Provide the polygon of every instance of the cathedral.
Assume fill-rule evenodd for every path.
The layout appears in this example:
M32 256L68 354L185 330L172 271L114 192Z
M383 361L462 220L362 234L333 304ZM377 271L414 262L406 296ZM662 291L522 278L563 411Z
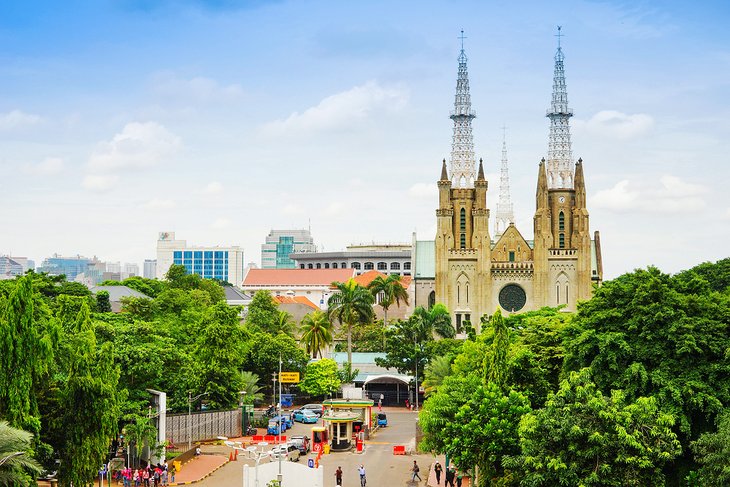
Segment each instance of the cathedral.
M480 316L493 314L498 308L504 313L533 310L548 306L574 311L578 301L590 299L594 287L602 282L602 269L599 232L590 234L583 164L581 158L574 163L572 157L569 120L573 111L568 107L564 68L564 56L559 43L555 58L551 106L546 115L550 122L547 161L543 158L538 165L533 240L527 240L516 226L510 201L506 146L503 141L499 199L496 206L494 232L490 232L490 215L487 180L484 175L483 160L476 164L471 121L476 117L471 107L466 55L463 46L459 57L455 104L450 116L454 123L452 149L449 167L444 159L438 183L437 233L434 241L414 241L414 304L428 306L442 302L451 312L454 325L460 331L467 320L479 330Z

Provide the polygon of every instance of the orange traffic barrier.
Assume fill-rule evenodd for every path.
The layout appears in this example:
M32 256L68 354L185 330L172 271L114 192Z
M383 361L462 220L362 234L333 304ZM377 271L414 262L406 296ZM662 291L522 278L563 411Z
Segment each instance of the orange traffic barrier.
M393 454L396 455L404 455L406 454L405 447L404 445L395 445L393 448Z

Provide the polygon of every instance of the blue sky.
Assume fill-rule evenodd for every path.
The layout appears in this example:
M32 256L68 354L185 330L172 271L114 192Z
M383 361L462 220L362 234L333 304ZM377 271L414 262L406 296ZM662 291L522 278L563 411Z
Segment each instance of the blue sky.
M592 229L601 230L605 273L609 277L652 264L670 272L726 256L730 230L730 171L725 161L730 151L730 8L723 2L521 2L121 1L111 2L18 2L0 6L0 251L40 260L54 253L96 255L103 260L137 262L154 257L157 231L171 230L191 244L243 245L247 260L259 262L261 245L270 228L311 227L316 243L330 251L358 242L408 242L414 230L424 240L435 234L436 181L442 158L449 158L452 124L447 115L453 104L460 30L465 30L473 106L478 116L473 125L476 154L484 158L490 183L489 206L496 204L503 123L507 129L512 195L519 229L531 239L537 164L547 151L548 122L544 115L550 100L556 25L563 25L566 75L571 108L574 157L584 159Z

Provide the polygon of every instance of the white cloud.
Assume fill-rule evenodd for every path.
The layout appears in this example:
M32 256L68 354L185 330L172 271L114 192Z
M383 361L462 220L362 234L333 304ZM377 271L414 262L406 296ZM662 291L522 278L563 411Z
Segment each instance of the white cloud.
M220 194L223 190L223 186L220 182L214 181L207 184L204 188L199 191L201 194L208 195Z
M280 210L283 215L294 216L300 215L304 214L304 210L301 204L291 204L291 203L283 206L281 210Z
M586 133L598 136L624 140L629 139L643 135L650 131L653 127L654 121L652 117L646 114L625 114L621 112L613 110L605 110L597 113L587 120L575 120L573 123L574 130L578 133L582 131Z
M726 211L723 216L724 219L730 219L730 207L726 209Z
M663 175L657 182L646 180L637 181L621 180L612 188L600 191L591 199L590 205L618 212L634 211L659 214L670 213L688 213L706 208L706 203L703 197L708 191L704 186L685 182L680 178L670 175Z
M328 216L333 216L331 217L342 215L345 211L345 206L338 202L332 202L324 209L324 214Z
M174 201L170 199L164 199L154 198L141 205L141 208L148 210L162 210L171 209L176 206Z
M168 157L176 151L180 145L180 138L156 122L133 122L128 124L108 142L102 142L92 154L88 163L89 168L94 172L107 172L111 173L131 169L137 169L149 167Z
M26 173L38 176L50 176L58 174L63 171L64 165L63 159L53 157L49 157L36 164L29 164L23 169Z
M294 112L287 119L273 121L264 125L262 129L265 134L272 135L279 135L285 133L313 132L335 130L346 128L353 124L368 118L374 111L383 110L400 110L408 100L408 94L405 89L398 87L383 87L375 81L369 81L363 85L354 87L349 90L326 97L317 105L309 108L302 113Z
M409 196L416 198L423 199L433 199L437 198L438 194L438 188L436 184L432 183L416 183L410 187L408 192Z
M231 223L229 219L221 217L222 218L218 218L209 226L214 229L224 229L229 227Z
M84 179L82 184L84 188L94 191L101 192L106 191L110 189L115 186L118 181L119 177L116 175L87 175Z
M159 73L153 77L153 91L159 94L188 100L192 99L196 101L225 101L241 97L243 94L243 88L238 84L232 84L225 86L220 84L214 79L203 77L195 77L191 79L178 78L173 73Z
M23 127L32 126L42 122L43 118L37 115L25 113L19 110L13 110L7 113L0 114L0 130L10 130Z

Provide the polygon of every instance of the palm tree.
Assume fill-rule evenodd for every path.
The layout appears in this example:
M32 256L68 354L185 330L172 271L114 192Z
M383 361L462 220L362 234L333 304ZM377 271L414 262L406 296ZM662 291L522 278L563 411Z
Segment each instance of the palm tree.
M312 354L312 358L316 358L318 354L322 358L322 349L326 346L332 343L333 339L332 331L333 327L331 323L324 312L317 310L304 316L301 322L300 332L301 336L301 343L304 344L308 353Z
M424 379L422 384L424 388L426 397L437 391L438 387L442 384L444 379L451 374L451 359L453 358L447 355L434 357L427 365L424 372Z
M451 317L449 312L445 305L438 303L428 310L421 306L416 307L411 318L420 321L420 327L426 335L435 333L443 338L453 338L456 332L451 322Z
M369 283L368 288L374 297L381 295L380 305L384 311L384 326L387 326L387 313L390 306L394 303L399 307L402 300L408 306L408 292L402 284L400 276L396 274L392 274L387 277L378 276Z
M374 300L372 294L365 288L356 283L353 278L345 282L333 282L331 287L334 287L336 292L328 300L328 317L330 320L335 319L342 325L346 325L347 339L348 362L352 364L352 327L359 323L367 323L372 321L374 315L372 305Z
M282 332L288 335L293 336L295 325L291 314L285 311L279 310L274 325L275 328L274 333Z
M42 469L38 462L29 456L31 446L32 434L23 430L11 427L7 421L0 421L0 486L13 486L30 485L30 479L28 474L33 474L33 478L40 474Z
M148 417L140 414L134 417L132 421L124 427L125 440L130 444L134 444L137 461L141 459L141 456L144 450L146 444L151 452L157 447L156 443L157 439L157 430Z
M263 389L258 385L259 377L257 374L247 371L242 371L240 375L242 384L241 391L246 393L243 396L243 402L246 404L253 404L257 401L263 401L264 397L263 392L259 392Z

